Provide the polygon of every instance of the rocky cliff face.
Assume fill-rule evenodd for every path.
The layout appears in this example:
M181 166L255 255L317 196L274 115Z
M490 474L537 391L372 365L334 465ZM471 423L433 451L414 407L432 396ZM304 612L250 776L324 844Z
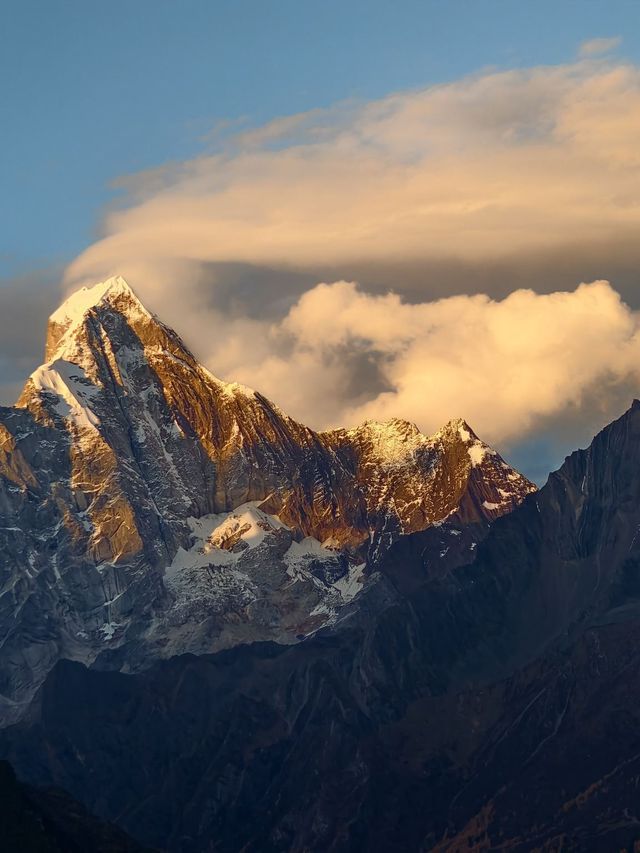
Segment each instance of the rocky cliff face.
M200 365L174 332L147 311L122 279L116 278L76 293L50 317L45 363L30 376L16 407L0 409L0 697L0 720L15 719L47 672L60 657L136 670L156 658L188 651L201 653L257 640L296 642L334 619L372 574L387 548L400 535L445 524L447 530L473 524L481 537L494 519L516 506L534 487L475 436L463 421L454 421L430 439L406 422L367 423L356 429L317 433L292 420L256 391L219 381Z
M575 452L539 492L493 524L471 563L440 572L420 547L429 531L412 534L392 544L356 599L344 607L339 621L296 644L243 644L213 656L173 658L136 675L95 671L67 661L57 664L21 724L0 734L0 749L27 779L62 785L104 817L114 817L148 844L166 844L171 850L342 851L371 850L635 850L640 841L638 780L640 757L637 641L640 635L640 406L637 402L623 417L598 435L588 450Z

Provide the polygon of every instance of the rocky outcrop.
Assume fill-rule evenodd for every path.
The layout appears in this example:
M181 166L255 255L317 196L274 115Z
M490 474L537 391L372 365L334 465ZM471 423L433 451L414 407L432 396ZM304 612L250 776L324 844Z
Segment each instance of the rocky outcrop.
M336 618L336 612L361 585L361 565L369 573L398 534L427 528L449 517L476 521L485 529L496 517L517 505L534 487L476 438L464 422L453 422L431 439L406 422L368 423L354 430L317 433L291 419L256 391L216 379L200 365L175 333L147 311L123 279L115 278L74 294L50 318L45 363L30 376L16 407L0 409L0 722L15 719L53 664L62 657L136 669L158 657L188 651L213 651L240 642L272 639L291 643ZM217 528L228 514L247 506L263 514L263 522L280 533L228 563L229 544L199 541L197 527ZM201 551L182 566L181 555Z
M638 842L639 702L640 576L640 404L636 402L624 416L597 436L588 450L575 452L539 492L492 525L472 562L441 572L407 541L422 541L425 533L412 534L393 544L357 598L343 608L340 619L297 644L244 644L212 656L172 658L136 675L95 671L67 661L57 664L21 724L0 733L0 749L29 781L62 785L104 818L114 818L148 844L166 844L171 850L340 851L371 850L633 850Z

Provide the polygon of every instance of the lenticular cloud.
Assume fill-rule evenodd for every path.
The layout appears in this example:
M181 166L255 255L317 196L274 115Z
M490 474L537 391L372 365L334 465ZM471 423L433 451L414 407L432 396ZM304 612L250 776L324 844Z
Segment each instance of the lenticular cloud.
M517 443L543 422L550 433L569 417L590 432L612 418L638 391L637 316L606 281L584 284L571 292L554 292L545 278L534 279L534 291L507 285L477 296L462 274L449 275L450 292L434 281L433 262L486 269L507 259L515 276L534 255L556 259L558 268L598 246L598 268L607 271L623 256L640 263L636 234L640 225L640 158L637 145L640 110L640 69L588 57L570 65L485 74L368 103L353 103L285 119L235 138L214 153L123 181L125 204L105 217L102 238L74 261L65 275L70 288L117 273L127 276L147 302L170 321L216 374L259 388L295 416L316 427L397 416L410 418L428 432L453 416L465 416L490 441ZM368 263L371 275L361 287L350 282L359 275L344 271L357 260ZM410 284L402 275L401 260L419 271ZM398 269L391 282L379 271Z

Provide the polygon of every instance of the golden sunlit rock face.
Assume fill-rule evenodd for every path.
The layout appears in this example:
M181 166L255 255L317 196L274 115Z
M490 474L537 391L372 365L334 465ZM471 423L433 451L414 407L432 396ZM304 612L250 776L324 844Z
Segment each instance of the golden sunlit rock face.
M483 853L640 853L640 57L639 0L564 2L236 2L23 3L1 16L3 217L0 253L0 853Z
M8 521L2 532L4 583L16 582L4 605L26 614L28 633L18 619L3 649L18 676L5 673L0 689L5 696L29 695L61 653L90 661L107 648L126 647L130 666L154 656L189 650L210 651L242 641L272 638L290 642L329 621L354 596L396 536L439 525L475 524L481 536L493 519L515 507L534 487L477 438L465 421L452 421L430 438L406 421L367 422L355 429L317 433L288 417L266 398L244 386L220 382L198 363L176 334L146 310L123 279L115 278L73 295L51 318L47 340L47 361L30 376L16 407L1 410L1 502ZM222 537L220 530L236 512L237 524ZM56 613L45 628L40 614Z

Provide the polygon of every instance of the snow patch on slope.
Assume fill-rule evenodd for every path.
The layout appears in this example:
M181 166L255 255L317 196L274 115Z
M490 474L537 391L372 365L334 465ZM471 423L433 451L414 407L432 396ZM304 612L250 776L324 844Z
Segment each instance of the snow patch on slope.
M334 558L336 555L336 551L325 546L316 539L312 537L306 537L299 542L293 541L288 550L284 556L285 562L292 567L301 561L311 557L316 557L322 559Z
M188 519L193 543L189 549L180 548L165 574L165 582L175 599L174 611L178 615L195 606L209 608L211 612L237 612L244 624L251 623L255 609L262 615L267 609L271 614L270 629L303 636L335 621L342 607L359 593L365 580L364 565L350 566L342 555L311 537L295 542L292 532L277 516L267 514L259 508L259 502L249 502L229 512ZM292 629L291 614L297 611L304 615L303 622L311 622Z
M75 348L73 342L77 331L81 329L88 313L93 309L99 306L115 307L115 303L119 300L117 309L126 314L128 319L152 319L152 316L142 304L126 281L121 276L114 276L89 288L84 287L72 294L49 318L48 358L72 357Z
M460 439L466 446L467 452L473 468L482 465L486 457L496 455L495 451L479 439L471 430L467 423L462 419L454 419L447 424L443 429L436 433L436 437L443 438L456 432Z
M255 398L255 391L247 386L237 382L228 383L221 380L212 373L203 365L199 365L199 368L205 376L217 386L226 397L233 398L237 396L242 396L250 399Z
M83 287L72 294L51 314L49 319L53 322L60 325L66 325L79 322L89 310L101 301L112 286L114 280L110 279L90 287Z
M147 316L151 316L138 299L126 281L121 276L115 276L89 287L83 287L76 291L65 300L59 308L50 315L50 319L53 323L64 326L77 324L82 321L84 317L90 309L106 301L108 297L127 296L131 301L132 306L137 313L141 313Z
M471 464L475 467L481 465L487 455L488 454L493 452L485 445L483 445L481 441L476 441L470 446L469 446L467 451L471 460Z
M282 529L288 529L277 517L266 513L259 509L260 502L249 502L238 507L233 512L206 515L200 518L189 518L188 523L191 529L194 545L187 551L180 549L172 567L176 568L176 560L184 566L213 565L226 565L236 562L243 551L247 549L255 548L262 544L267 534Z
M418 450L429 444L429 439L421 433L413 423L396 418L384 422L372 421L367 421L358 427L347 431L346 435L351 438L365 440L370 447L371 457L383 468L387 469L406 465L414 458Z
M365 579L365 562L349 568L346 574L332 585L334 589L338 590L344 602L346 603L352 600L362 589Z
M498 503L492 502L486 500L484 501L483 502L483 506L487 509L492 511L500 508L502 504Z
M56 412L74 423L78 427L95 430L99 424L99 419L92 410L90 403L101 390L88 379L85 372L81 367L63 359L56 359L38 368L30 377L36 390L56 395L59 399L55 405Z

